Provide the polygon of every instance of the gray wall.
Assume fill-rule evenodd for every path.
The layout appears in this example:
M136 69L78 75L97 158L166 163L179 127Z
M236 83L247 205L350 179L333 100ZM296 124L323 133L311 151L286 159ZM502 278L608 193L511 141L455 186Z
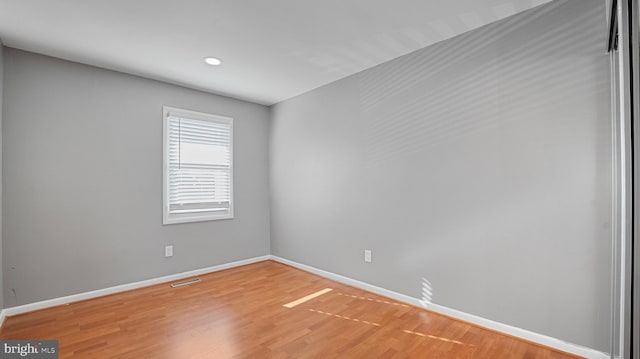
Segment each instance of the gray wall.
M269 218L267 165L269 112L267 107L196 91L168 84L7 48L5 52L4 151L4 249L5 303L8 307L268 254L269 250ZM162 226L162 109L163 105L234 117L235 219ZM168 244L174 244L174 258L164 258L164 247Z
M432 283L434 303L604 351L609 351L611 226L610 219L612 162L608 57L605 53L606 25L604 2L597 0L559 0L437 44L273 106L270 140L271 242L273 254L420 298L423 278ZM363 249L373 250L373 264L363 263Z

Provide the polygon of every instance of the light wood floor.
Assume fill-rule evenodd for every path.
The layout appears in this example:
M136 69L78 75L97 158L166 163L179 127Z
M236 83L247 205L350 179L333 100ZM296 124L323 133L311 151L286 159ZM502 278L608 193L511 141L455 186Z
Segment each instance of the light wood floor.
M332 281L271 261L258 263L201 276L202 283L175 288L162 284L15 316L7 318L0 335L0 339L59 339L60 358L332 358L546 358L573 358L577 357L494 332ZM329 292L290 308L283 305L326 288L332 288Z

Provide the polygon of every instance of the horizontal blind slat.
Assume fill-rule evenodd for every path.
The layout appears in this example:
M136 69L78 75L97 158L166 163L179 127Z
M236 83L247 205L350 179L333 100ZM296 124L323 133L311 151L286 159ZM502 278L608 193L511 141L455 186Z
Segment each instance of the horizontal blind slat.
M168 157L169 211L173 213L185 213L218 210L230 207L231 195L231 124L218 123L181 117L171 116L168 120Z

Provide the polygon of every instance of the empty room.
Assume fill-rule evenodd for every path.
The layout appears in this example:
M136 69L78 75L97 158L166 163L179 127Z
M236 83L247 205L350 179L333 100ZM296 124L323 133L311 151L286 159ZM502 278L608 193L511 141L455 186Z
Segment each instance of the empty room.
M122 0L0 0L0 220L0 358L513 358L517 359L640 358L638 230L640 123L640 10L637 0L328 0L324 1Z

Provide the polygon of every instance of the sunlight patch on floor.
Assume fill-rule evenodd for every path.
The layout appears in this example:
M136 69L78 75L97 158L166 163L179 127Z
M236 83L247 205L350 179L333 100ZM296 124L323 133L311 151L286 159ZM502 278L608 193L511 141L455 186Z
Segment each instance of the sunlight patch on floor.
M284 305L283 306L287 308L292 308L298 305L303 303L320 296L333 290L334 289L328 288L324 289L316 292L296 300L291 302Z

